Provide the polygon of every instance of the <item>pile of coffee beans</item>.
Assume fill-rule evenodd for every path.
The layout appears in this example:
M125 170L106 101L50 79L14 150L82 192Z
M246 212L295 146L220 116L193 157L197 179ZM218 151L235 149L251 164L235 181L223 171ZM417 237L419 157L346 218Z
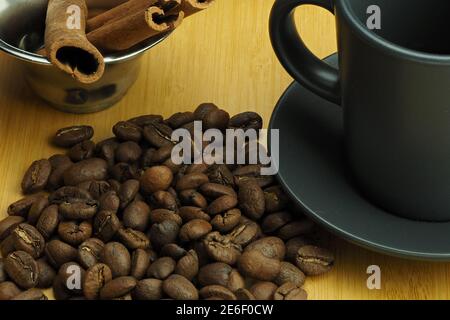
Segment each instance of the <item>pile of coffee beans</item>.
M171 151L175 144L170 138L174 129L183 128L192 131L195 121L202 121L203 129L216 128L223 131L228 128L261 129L263 124L261 117L253 112L246 112L233 117L213 104L202 104L193 112L177 113L165 120L159 115L146 115L117 123L112 130L115 137L96 143L91 140L95 132L91 126L76 126L59 130L54 137L54 144L69 149L66 155L59 154L33 162L24 175L21 186L26 197L8 206L8 217L0 222L0 300L47 300L42 289L52 288L56 299L132 299L143 300L166 299L267 299L284 300L307 299L307 294L303 288L305 277L323 274L333 266L333 255L313 242L314 224L295 210L273 176L261 176L259 164L245 165L205 164L175 165L171 158Z

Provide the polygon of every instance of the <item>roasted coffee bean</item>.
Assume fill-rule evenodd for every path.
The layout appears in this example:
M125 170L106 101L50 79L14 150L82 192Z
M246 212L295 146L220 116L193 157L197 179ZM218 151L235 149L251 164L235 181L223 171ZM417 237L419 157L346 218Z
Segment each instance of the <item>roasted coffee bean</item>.
M238 193L240 208L245 215L253 220L257 220L261 218L265 211L265 202L264 193L260 186L253 180L249 180L239 185L239 193Z
M167 125L161 123L153 122L145 126L143 130L143 135L146 140L152 145L158 148L162 147L169 144L174 144L171 138L173 130Z
M183 221L186 222L196 219L201 219L206 221L210 221L211 217L200 208L199 207L185 206L180 208L179 207L179 212L178 212Z
M93 225L95 235L105 242L110 240L116 233L120 229L121 225L120 221L115 213L110 211L103 210L98 213L95 217Z
M286 251L285 245L283 241L279 238L275 237L265 237L248 244L244 251L250 251L254 250L258 251L268 258L272 258L280 260L280 261L284 259Z
M93 157L96 147L95 143L90 140L86 140L75 145L68 151L68 155L73 162L77 162L88 159Z
M265 205L265 209L267 213L270 213L280 211L285 209L289 201L287 196L282 189L281 186L274 186L264 189Z
M52 240L46 244L45 253L49 263L54 267L58 268L65 263L76 260L77 254L77 249L59 240Z
M4 239L11 234L11 233L17 226L25 221L24 217L18 216L8 216L0 222L0 241Z
M202 286L215 285L220 285L228 288L233 292L241 288L245 288L245 281L238 271L227 264L219 262L204 265L199 271L198 278L199 282Z
M137 249L132 253L131 260L131 270L130 275L135 278L139 280L145 277L148 268L150 263L150 257L149 253L145 250L141 249Z
M239 224L241 216L241 211L237 208L229 210L222 214L218 214L211 220L211 224L214 229L220 231L218 232L224 233L228 232L232 230Z
M14 235L8 235L4 240L0 242L0 254L4 257L5 257L12 252L15 251L15 240L13 236Z
M138 177L138 169L136 165L135 164L123 163L117 163L110 169L111 177L121 183L131 179L134 179Z
M112 186L106 181L98 181L92 180L90 181L85 181L78 185L78 187L89 192L93 198L97 200L101 198L104 194L112 190Z
M22 190L24 194L34 193L43 190L46 186L52 169L50 162L46 159L34 161L26 172L23 178L21 185Z
M135 142L131 141L121 143L116 149L115 152L115 158L117 162L130 163L136 162L140 158L142 154L142 150L140 146Z
M134 200L139 191L140 186L139 181L134 179L132 179L125 181L121 186L118 193L118 194L120 201L120 208L123 209L130 203Z
M47 189L51 190L55 190L63 186L64 183L63 178L64 173L73 163L68 156L64 155L54 155L48 159L51 165L52 170L48 179L47 185Z
M167 145L162 147L154 150L154 152L152 154L151 163L154 165L160 164L164 162L171 157L172 152L174 145L170 144Z
M57 275L54 280L53 285L52 287L54 296L56 300L68 300L72 298L72 296L70 292L67 289L65 285L58 275Z
M329 250L311 245L307 245L303 246L298 250L296 260L296 265L307 275L313 276L322 274L328 272L331 268L334 262L334 256Z
M209 180L207 175L202 173L193 173L182 176L177 182L176 187L177 191L181 191L189 189L196 189L202 185L208 182Z
M176 261L173 259L169 257L163 257L158 259L150 265L147 271L147 277L150 278L154 278L158 279L163 280L170 276L174 271L176 266Z
M219 109L215 104L211 103L203 103L198 106L194 112L195 119L198 120L203 120L207 114L208 114L211 112Z
M293 221L285 225L278 230L277 235L284 240L288 240L295 237L307 234L310 234L313 230L315 225L314 224L311 220L304 218L304 219Z
M131 269L131 257L129 252L126 247L122 244L117 242L108 242L105 246L100 256L100 261L110 267L113 277L114 278L122 276L129 276Z
M176 199L170 192L164 191L157 191L150 196L150 201L154 206L156 208L166 209L170 210L175 211L178 209L178 204Z
M202 120L204 128L207 130L208 129L217 129L222 131L226 129L228 125L230 119L230 115L225 111L220 109L216 109L209 112L204 116Z
M162 191L167 190L170 186L173 179L173 175L171 171L168 167L164 166L156 166L146 170L142 176L140 180L140 186L144 193L151 194L158 191Z
M108 165L106 161L100 158L91 158L75 163L65 171L63 176L65 185L70 186L75 186L85 181L96 180L103 180L107 179L108 175Z
M98 157L103 159L107 162L109 166L113 166L115 163L115 151L119 145L120 144L118 140L114 138L109 138L98 143L96 147L96 153Z
M300 237L295 237L286 242L286 260L291 262L294 263L296 262L297 254L298 250L302 247L306 245L310 245L311 241L308 237L304 236L298 236Z
M142 136L142 128L137 125L127 121L119 121L113 128L113 132L118 139L122 141L131 141L138 142L141 140Z
M263 125L263 120L260 115L254 112L244 112L239 114L238 114L230 118L229 124L229 128L236 129L242 129L246 131L250 129L258 130L262 129Z
M5 270L8 275L16 284L22 288L27 289L32 288L36 286L38 282L39 272L38 267L36 262L31 255L26 252L22 251L16 251L11 253L6 257L4 266Z
M264 281L271 281L279 274L281 266L280 260L273 258L266 257L266 256L257 250L250 250L242 253L237 262L240 273L245 276Z
M160 251L160 256L165 257L163 256L167 256L173 258L174 260L178 260L185 256L188 252L182 247L177 244L173 243L170 244L167 244L162 247Z
M13 299L15 297L21 293L21 290L18 288L16 284L10 281L5 281L7 282L1 282L0 285L0 301L4 301Z
M199 268L199 262L197 254L194 250L189 250L189 252L178 261L175 268L174 273L184 276L186 278L191 281L198 274Z
M70 127L59 129L56 133L53 139L54 144L59 147L65 147L65 148L74 146L74 145L83 141L91 139L93 137L94 131L92 127L88 126L74 126Z
M162 287L163 281L156 279L145 279L138 282L136 286L132 292L133 299L140 300L158 300L162 298L163 294Z
M18 216L25 217L27 216L30 209L33 204L40 196L41 195L30 195L15 202L8 207L7 212L9 216Z
M233 188L222 184L214 183L205 183L199 189L202 194L208 198L213 199L219 198L220 197L226 195L234 197L237 197L237 195Z
M266 281L261 281L256 283L249 289L249 290L256 300L272 300L276 291L279 288L274 283Z
M79 222L71 221L64 221L59 224L58 229L58 234L61 240L69 244L74 246L78 246L86 240L90 238L93 232L91 223L86 221Z
M94 300L98 298L101 290L105 284L111 281L113 277L111 270L106 264L98 263L93 266L86 271L85 279L83 285L83 292L86 299L90 300Z
M149 216L150 218L150 222L153 224L161 223L167 220L174 221L177 225L181 226L182 222L182 217L173 211L165 209L156 209L151 211Z
M274 294L274 300L307 300L307 295L306 291L299 286L295 284L290 282L286 282L277 289Z
M59 270L57 275L61 282L61 283L66 291L73 295L82 294L82 285L85 279L85 271L78 263L74 262L69 262L62 265Z
M261 227L263 232L268 234L273 233L275 232L288 223L294 220L292 216L289 212L285 211L281 211L275 213L269 214L265 216L261 224Z
M38 281L36 287L39 288L44 289L49 288L51 287L56 276L56 273L54 269L48 264L44 258L42 258L36 261L38 269Z
M133 201L126 207L123 213L123 223L125 227L133 229L144 232L147 228L150 220L150 207L143 201Z
M49 240L56 231L59 224L60 219L59 218L59 214L58 205L54 204L49 206L43 210L36 225L37 229L46 240Z
M154 162L153 158L156 151L156 149L154 148L149 148L144 150L143 151L140 161L140 166L145 169L146 169L157 164Z
M239 200L235 197L227 195L225 195L216 199L210 203L207 209L207 211L210 215L214 215L222 213L232 209L237 206Z
M147 249L150 245L150 241L149 239L143 232L129 228L121 228L123 229L119 229L117 233L117 237L127 248L131 250L140 249Z
M72 220L88 220L94 217L98 210L99 203L95 200L78 200L75 202L64 202L59 205L59 211L64 218Z
M17 295L13 298L10 300L34 301L43 300L48 300L48 298L41 290L34 288L31 289L27 290Z
M227 166L228 165L221 164L217 164L209 167L206 173L208 176L210 182L223 185L226 186L233 187L234 185L234 179L233 175Z
M60 204L66 202L76 202L79 200L92 200L91 194L87 191L77 187L73 186L64 186L51 193L49 196L49 202L52 204Z
M248 290L244 288L239 288L235 293L236 296L238 300L254 300L256 299L252 293Z
M12 233L15 241L15 246L16 250L23 251L29 254L34 258L40 257L44 251L45 247L45 240L37 229L31 225L24 223L22 223L15 228Z
M195 190L196 189L188 189L186 190L181 191L179 196L182 204L186 206L192 206L199 207L205 210L208 204L207 201L203 195Z
M189 280L184 277L179 275L174 274L170 276L170 277L163 281L163 290L166 295L173 299L178 300L198 300L199 296L198 291L194 285Z
M7 275L4 269L4 262L2 258L0 258L0 283L4 282L5 280L6 282L7 276Z
M143 127L152 123L162 123L163 121L163 117L160 115L143 115L141 116L135 117L128 120L126 121L139 126L142 127Z
M37 222L41 214L45 208L49 205L48 198L47 196L39 196L30 208L29 212L28 213L27 222L32 225L36 225Z
M88 269L92 267L99 262L100 255L104 248L104 243L100 239L94 238L90 238L83 242L78 248L78 253L77 257L79 262L84 268Z
M114 179L109 179L107 182L109 183L111 187L111 191L118 193L120 189L121 183L118 181Z
M235 300L237 299L235 295L227 288L223 286L217 285L210 285L202 288L199 292L200 296L205 299L213 297L216 297L225 300Z
M243 223L241 223L235 228L233 230L230 234L230 236L233 242L244 247L251 242L255 240L259 237L260 232L260 228L259 227L255 222L251 221L247 221Z
M116 192L117 191L109 191L101 196L99 200L99 210L97 211L108 211L116 214L119 209L120 205L120 200Z
M127 276L122 276L124 277L119 277L112 280L106 283L100 291L100 298L104 300L108 300L118 298L126 295L134 289L137 284L137 282L135 278Z
M303 286L303 285L305 281L305 274L299 269L294 265L288 262L287 262L282 261L281 264L280 272L274 280L275 283L280 286L288 282L294 284L299 287Z
M218 262L222 262L226 263L230 265L234 265L237 261L241 254L242 250L241 246L233 242L231 236L224 236L217 232L212 232L207 235L203 241L206 251L211 259Z
M157 250L161 249L164 245L175 242L178 236L179 230L179 225L175 222L171 220L166 220L162 222L154 224L153 225L150 230L150 240L153 248Z
M237 168L233 172L235 184L239 185L247 181L252 180L256 181L258 185L262 188L268 187L274 183L274 177L269 175L261 175L261 166L256 164L252 165L249 165Z
M210 232L211 232L212 228L211 224L204 220L200 219L195 219L188 222L181 227L179 234L180 240L186 242L190 241L194 241L203 237L206 235Z
M174 114L166 120L166 122L171 128L176 129L186 124L195 120L195 116L194 113L190 112L179 112Z

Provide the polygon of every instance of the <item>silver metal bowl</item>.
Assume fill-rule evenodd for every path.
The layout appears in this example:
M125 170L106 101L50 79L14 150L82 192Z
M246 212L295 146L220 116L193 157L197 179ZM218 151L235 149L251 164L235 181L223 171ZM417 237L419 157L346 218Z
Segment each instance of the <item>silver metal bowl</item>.
M0 49L18 60L23 72L26 81L34 92L59 110L74 113L89 113L99 111L108 108L120 100L135 82L138 76L141 64L141 58L143 53L165 39L169 33L154 37L129 50L115 54L105 56L106 69L103 78L94 84L85 85L80 83L51 65L47 58L33 53L43 46L44 40L46 10L48 0L0 0ZM127 1L125 0L88 0L89 8L106 9Z

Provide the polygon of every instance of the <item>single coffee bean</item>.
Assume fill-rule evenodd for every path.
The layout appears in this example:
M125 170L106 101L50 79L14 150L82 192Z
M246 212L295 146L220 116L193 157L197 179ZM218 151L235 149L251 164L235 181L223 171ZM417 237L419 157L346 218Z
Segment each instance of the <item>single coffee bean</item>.
M44 258L42 258L36 261L38 269L38 281L36 287L39 288L44 289L49 288L51 287L56 276L56 273L54 269L47 262Z
M250 129L258 130L262 129L263 125L263 120L261 116L254 112L244 112L239 114L238 114L230 118L229 124L229 128L236 129L242 129L246 131Z
M84 268L88 269L92 267L99 262L101 252L103 251L105 244L99 239L95 238L91 238L84 241L78 248L77 260Z
M137 230L142 232L146 230L148 226L150 218L150 209L148 205L143 201L133 201L126 207L123 213L123 223L125 227Z
M293 220L292 214L286 211L281 211L275 213L269 214L265 216L261 224L262 231L267 234L274 233L285 225Z
M114 278L122 276L127 276L130 274L131 266L131 257L129 252L126 247L122 244L117 242L108 242L105 246L100 256L100 261L110 267L113 277Z
M123 229L119 229L117 233L117 237L127 248L131 250L140 249L147 249L150 245L150 241L149 239L143 232L129 228L121 228Z
M181 191L179 196L182 204L186 206L190 206L199 207L205 210L208 205L207 201L203 195L195 190L196 189L188 189L186 190Z
M131 270L130 275L135 278L139 280L145 277L148 268L150 263L150 256L148 252L146 250L142 249L137 249L132 253L131 260Z
M154 165L161 164L167 160L170 159L174 145L170 144L169 144L155 150L152 154L151 163Z
M70 159L74 162L77 162L88 159L93 157L96 147L95 143L90 140L86 140L79 143L75 145L68 151L68 155Z
M287 205L289 200L287 196L282 189L281 186L273 186L268 188L264 189L265 204L265 208L267 213L271 213L281 211L285 209Z
M125 181L121 186L118 193L118 194L120 201L120 208L123 209L130 203L134 200L139 191L140 185L139 181L134 179L132 179Z
M249 290L256 300L272 300L276 291L279 288L274 283L266 281L261 281L256 283L249 289Z
M298 250L296 260L296 264L305 274L310 276L319 275L328 272L331 268L334 262L334 256L329 250L311 245L307 245L303 246Z
M10 281L8 281L0 283L0 301L5 301L13 299L15 297L21 293L21 290L18 288L16 284Z
M315 226L313 222L311 220L304 218L304 219L293 221L285 225L278 230L277 235L285 241L295 237L307 234L309 234L313 231Z
M43 210L36 225L37 229L46 240L49 240L56 230L59 224L59 214L58 205L54 204L49 206Z
M147 271L147 277L150 278L154 278L158 279L163 280L170 276L174 271L176 266L176 264L175 260L169 257L163 257L158 259L150 265Z
M116 149L115 152L115 158L117 162L128 163L132 163L136 162L140 158L142 154L142 150L140 146L136 142L130 141L129 141L121 143Z
M96 147L96 155L100 158L104 159L108 164L110 166L114 166L115 162L115 151L119 145L120 144L118 140L114 138L109 138L98 143Z
M227 264L219 262L208 264L200 269L198 276L199 283L203 286L214 285L218 285L226 287L234 292L241 288L245 288L245 281L238 271Z
M75 202L64 202L59 205L59 211L65 219L76 220L88 220L93 218L97 212L99 204L96 200L78 200Z
M260 186L254 180L250 180L239 185L239 191L238 196L239 198L240 208L245 215L253 220L257 220L261 218L265 211L265 202L264 193Z
M174 114L166 120L166 122L171 128L176 129L186 124L195 120L195 116L194 113L190 112L179 112Z
M210 204L207 209L207 211L210 215L214 215L219 214L232 209L237 206L239 200L235 197L227 195L225 195L216 199L212 202Z
M189 251L186 255L179 259L177 263L175 268L174 273L184 276L186 278L191 281L198 274L199 268L199 262L197 254L194 250L189 250Z
M200 296L205 299L213 297L217 297L222 299L225 300L235 300L237 299L235 295L227 288L223 286L217 285L210 285L202 288L199 292Z
M12 252L15 251L15 239L13 235L12 234L8 236L5 239L0 242L0 254L4 257L5 257Z
M254 300L256 299L252 293L248 290L244 288L239 288L235 293L236 296L238 300Z
M71 127L63 128L58 130L55 135L53 139L54 144L59 147L65 147L65 148L74 146L74 145L83 141L91 139L93 137L94 131L92 127L88 126L73 126Z
M176 188L179 192L180 191L191 189L196 189L200 187L202 185L210 181L207 175L203 173L190 173L192 174L187 174L183 176L177 181Z
M116 214L119 209L120 205L120 200L116 192L117 191L109 191L102 195L99 200L99 210L97 211L108 211Z
M89 192L80 188L73 186L64 186L51 193L49 196L49 202L52 204L60 204L66 202L77 202L77 200L92 200L92 197Z
M91 158L75 163L69 168L65 171L63 176L65 185L70 186L75 186L85 181L94 180L103 180L107 179L108 175L108 165L106 161L102 159L98 158Z
M237 197L237 195L233 188L228 186L216 183L205 183L199 189L201 193L205 196L210 199L215 199L220 197L226 195L234 197Z
M11 233L17 226L25 221L24 217L18 216L8 216L0 222L0 241L4 239L11 234Z
M184 277L179 275L174 274L170 276L170 277L163 281L163 290L166 295L173 299L178 300L198 300L199 297L197 288L190 281Z
M247 181L252 180L256 181L258 185L262 188L268 187L274 183L274 177L269 175L261 175L261 165L253 164L254 165L249 165L237 168L233 172L235 184L239 186Z
M106 242L112 239L112 238L121 227L120 221L115 213L109 211L103 210L98 213L95 217L93 225L94 229L94 234L102 240Z
M93 266L86 271L85 279L83 286L83 291L85 298L89 300L94 300L99 298L100 290L104 287L106 283L110 282L113 279L111 269L106 264L98 263Z
M207 221L211 221L211 217L200 208L199 207L186 206L179 208L178 212L180 216L184 222L188 222L195 219L199 219Z
M203 125L206 130L209 129L217 129L222 131L226 129L228 125L230 119L230 115L226 111L219 109L217 110L213 110L209 112L204 116L203 121Z
M203 120L207 114L208 114L211 112L219 109L215 104L211 103L203 103L198 106L194 112L195 119L198 120Z
M232 230L239 224L241 216L241 212L239 209L235 208L227 211L222 214L218 214L211 220L211 224L213 228L213 229L217 230L222 233L224 233L228 232Z
M9 216L20 216L25 218L27 216L30 209L34 202L38 199L40 195L30 195L13 203L8 207L7 212Z
M270 281L274 279L280 272L281 264L279 260L275 258L271 258L267 257L263 254L257 250L252 250L250 251L245 251L239 258L239 260L237 261L239 272L245 276L264 281Z
M112 190L112 187L109 182L105 181L101 181L91 180L90 181L86 181L79 184L78 187L89 192L92 197L97 200L101 198L104 194Z
M173 179L173 175L171 171L168 167L164 166L156 166L146 170L142 176L140 182L141 188L144 193L151 194L158 191L162 191L167 190L170 186Z
M177 244L173 243L171 243L163 246L160 251L160 256L162 257L167 256L173 258L174 260L178 260L185 256L188 252L182 247Z
M74 246L78 246L83 242L91 237L92 233L92 223L85 221L80 222L70 221L64 221L59 224L58 229L58 234L61 239L62 240L67 243Z
M138 300L160 300L163 295L162 287L163 281L156 279L145 279L138 282L136 286L132 292L132 298Z
M140 167L146 169L155 165L157 165L156 164L153 159L156 149L154 148L149 148L144 150L143 151L140 161Z
M146 140L153 146L159 148L169 144L174 144L171 138L173 130L168 126L164 124L160 123L153 122L145 126L143 130L143 135Z
M20 251L24 251L31 255L33 258L37 258L41 256L45 248L45 240L36 228L31 225L24 223L22 223L15 228L12 233L15 241L15 248Z
M297 253L300 248L306 245L309 245L313 242L308 237L304 236L298 236L300 237L295 237L286 242L286 255L285 259L290 262L295 264L297 256Z
M248 244L256 239L257 239L260 234L260 230L259 225L252 221L247 221L243 223L241 223L235 228L233 230L229 235L233 242L244 247Z
M286 282L277 289L274 294L274 300L307 300L307 295L306 291L299 286L295 284L290 282Z
M178 209L178 204L176 198L170 193L166 191L157 191L150 196L150 202L155 206L153 207L158 208L165 209L175 211Z
M68 156L64 155L54 155L48 159L51 165L52 170L48 179L47 186L47 190L55 190L63 186L64 183L63 178L64 173L73 163Z
M21 184L22 190L24 194L34 193L42 190L46 187L51 171L51 166L50 162L46 159L41 159L43 160L34 161L26 172L24 176Z
M109 300L121 297L126 295L132 291L136 287L137 283L136 279L132 277L126 276L122 276L124 277L119 277L112 280L106 283L100 291L100 298L104 300Z
M82 294L82 285L85 279L85 271L78 263L74 262L69 262L62 265L59 270L57 275L61 282L65 290L72 295Z
M223 164L217 164L209 167L206 173L207 173L210 182L223 185L226 186L233 187L234 185L234 178L232 173L229 169L227 165Z
M135 117L128 120L127 121L140 127L144 127L152 123L162 123L163 121L163 117L160 115L140 115L142 116Z
M45 300L48 300L48 298L41 290L34 288L31 289L27 290L17 295L13 298L10 300L34 301Z
M175 222L171 220L167 220L160 223L153 224L150 230L150 240L153 248L157 250L161 249L164 245L175 242L178 236L179 230L179 225Z
M26 252L22 251L15 251L7 256L5 260L5 270L8 275L16 284L22 288L27 289L33 288L37 285L38 281L39 272L38 267L36 262L31 255Z
M200 219L195 219L188 222L181 227L179 234L180 240L186 242L190 241L194 241L203 237L213 230L211 224L204 220Z
M285 245L283 241L279 238L275 237L265 237L248 244L244 251L250 251L254 250L258 251L268 258L278 259L280 261L284 259L286 251Z
M48 198L47 196L39 196L30 208L29 212L28 213L27 222L32 225L36 225L37 222L44 209L49 205Z
M288 282L293 284L299 287L303 286L303 285L305 281L305 274L299 269L294 265L288 262L282 261L284 262L281 262L280 272L274 280L275 283L280 286Z
M165 209L155 209L150 212L149 216L151 224L155 224L165 222L163 221L169 220L174 222L179 226L181 226L182 222L182 218L180 215L173 211Z
M68 291L66 286L62 279L57 275L54 280L53 285L52 287L54 296L56 300L68 300L73 298L72 294Z
M217 232L212 232L207 235L203 241L207 253L209 257L213 260L218 262L222 262L226 263L230 265L234 265L237 261L241 254L242 250L241 246L233 242L231 237L227 236L224 236Z
M118 139L122 141L131 141L138 142L141 140L142 136L142 128L137 125L127 121L119 121L113 128L113 132Z
M45 250L45 254L49 262L53 267L58 268L65 263L76 260L77 254L77 249L76 249L68 244L59 240L52 240L47 243Z

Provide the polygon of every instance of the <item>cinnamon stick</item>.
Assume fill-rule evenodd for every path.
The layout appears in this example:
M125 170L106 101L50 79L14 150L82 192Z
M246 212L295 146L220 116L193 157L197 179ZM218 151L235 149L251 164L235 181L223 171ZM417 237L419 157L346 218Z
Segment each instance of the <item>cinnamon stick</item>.
M95 46L88 41L85 31L87 15L88 9L85 0L49 0L47 12L45 38L45 47L47 55L52 64L73 77L83 83L92 83L100 79L104 72L105 65L103 56Z
M172 30L180 25L184 17L184 13L179 11L167 14L159 7L154 6L125 17L124 18L107 23L101 27L88 33L87 37L91 43L101 50L107 52L112 52L126 50L147 39L158 34Z

